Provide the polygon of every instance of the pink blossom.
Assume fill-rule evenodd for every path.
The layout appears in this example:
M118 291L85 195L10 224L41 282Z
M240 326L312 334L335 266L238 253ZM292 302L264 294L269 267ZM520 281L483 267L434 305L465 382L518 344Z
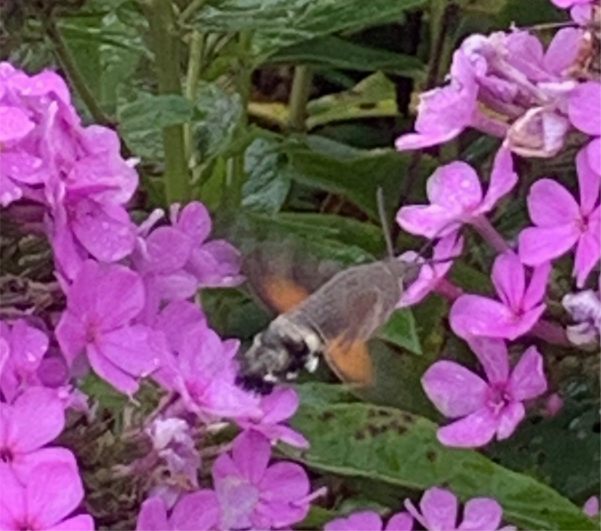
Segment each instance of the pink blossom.
M411 531L413 528L413 518L406 512L397 513L389 519L387 525L383 527L382 519L375 511L358 511L346 517L334 519L325 525L324 531L355 531L359 530L364 531Z
M601 173L601 82L595 81L589 81L578 85L569 95L568 104L568 115L572 124L580 131L592 137L591 142L584 148L588 159L588 164L593 172L599 176Z
M29 324L24 320L17 320L11 323L0 322L0 342L3 346L0 350L5 353L4 360L0 359L0 390L6 401L11 402L20 390L30 385L39 383L36 373L48 348L48 339L45 333Z
M547 383L543 370L543 358L535 347L531 347L526 350L512 371L510 371L507 348L504 341L484 338L474 338L468 342L484 369L488 382L457 363L445 360L436 362L428 369L422 378L422 385L428 397L443 415L452 419L459 419L438 430L438 438L442 444L455 447L477 447L485 445L495 437L499 440L509 438L525 415L524 401L540 396L546 391Z
M247 430L251 429L261 433L273 443L280 441L299 448L309 448L309 443L304 436L291 428L282 424L281 423L292 417L298 408L299 402L298 394L292 388L276 388L268 395L261 397L261 401L259 406L261 410L261 414L254 417L243 417L235 419L236 423L242 428Z
M514 171L512 158L509 151L501 148L495 158L487 192L483 195L479 177L471 166L463 162L454 162L438 168L429 178L427 184L427 194L430 205L412 205L402 207L397 214L397 221L402 228L408 232L432 238L442 237L456 231L463 223L476 223L479 218L490 212L501 198L510 192L517 182L517 175Z
M12 405L0 402L0 467L6 463L21 480L25 481L35 466L40 463L54 461L67 463L76 469L75 460L72 453L68 450L63 448L42 448L48 443L55 439L63 430L65 422L64 406L58 397L55 391L40 387L30 387L19 396Z
M594 0L551 0L553 4L562 9L570 9L571 18L577 23L584 26L591 23L595 7L598 3Z
M269 466L271 451L269 440L255 431L247 431L234 440L232 452L221 454L215 462L212 471L215 490L221 507L221 516L220 529L268 529L285 527L301 521L308 514L310 501L319 493L310 494L310 484L305 471L297 464L283 461Z
M549 262L535 267L528 283L526 279L526 271L519 259L513 252L509 251L498 256L494 263L492 271L492 280L500 301L477 295L465 294L456 299L450 311L449 320L453 331L459 336L465 339L475 336L502 338L513 340L531 330L543 314L545 307L543 300L550 271Z
M592 496L587 499L583 507L583 512L588 516L592 518L598 517L600 512L599 507L599 496Z
M187 409L197 414L212 417L230 417L261 416L258 398L237 386L235 382L239 370L234 358L240 343L236 340L221 340L217 334L202 323L196 326L191 326L183 335L174 356L170 357L171 361L153 376L164 388L179 392Z
M124 266L101 264L89 260L83 263L82 268L67 292L67 308L62 315L56 330L57 339L68 362L72 364L84 352L90 364L97 374L120 391L132 395L138 388L137 378L148 375L159 367L167 354L164 336L143 325L135 324L134 320L144 306L144 291L142 283L138 275Z
M502 508L495 499L482 497L469 499L463 508L463 518L460 524L457 524L459 504L456 496L448 490L436 487L427 490L422 496L418 510L409 499L405 501L406 508L413 517L428 531L479 531L483 530L492 531L499 529L502 517ZM515 530L515 528L508 526L501 528L506 531Z
M599 194L601 183L601 176L591 170L585 152L581 150L576 157L580 195L580 205L576 202L571 193L553 179L540 179L532 185L528 197L528 208L531 219L536 226L522 230L519 237L519 252L521 260L528 265L537 266L562 255L576 246L573 275L577 278L577 287L582 287L588 275L598 262L601 256L601 244L599 240L599 233L601 229L601 209L599 205Z
M432 263L425 263L421 266L417 278L403 291L397 306L399 308L407 307L419 303L431 292L436 290L453 264L453 258L458 257L462 251L463 245L463 239L457 232L444 237L435 245L432 258ZM420 257L414 251L408 251L397 258L410 262L416 260L420 261Z
M73 467L59 462L46 462L38 465L31 473L31 479L22 484L8 467L0 466L0 528L9 531L21 531L25 529L33 531L51 530L56 531L86 531L94 529L94 522L90 515L85 514L69 517L82 501L84 493L81 481L77 472Z
M215 493L211 490L200 490L181 497L169 515L163 499L156 497L152 497L145 500L141 507L136 526L136 531L208 531L216 529L219 518L219 507Z

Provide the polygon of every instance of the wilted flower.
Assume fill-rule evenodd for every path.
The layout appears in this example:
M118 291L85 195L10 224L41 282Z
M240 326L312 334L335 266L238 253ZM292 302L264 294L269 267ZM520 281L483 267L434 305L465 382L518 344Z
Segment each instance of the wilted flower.
M513 340L531 330L546 309L543 300L550 271L549 262L535 267L527 284L525 269L517 256L509 251L498 256L493 264L492 279L500 301L477 295L468 294L462 295L454 302L449 315L450 324L454 332L462 338L468 338L475 336L502 338Z
M338 518L327 523L324 528L324 531L355 531L359 530L366 531L411 531L413 527L413 519L408 513L403 512L393 515L388 521L384 528L382 518L375 511L358 511L346 517Z
M144 501L137 519L136 531L209 531L218 529L217 525L219 520L219 507L215 493L211 490L202 490L182 496L168 516L164 501L158 497L151 497Z
M422 378L422 385L428 397L442 414L452 419L460 419L438 430L438 439L447 446L462 447L480 447L491 441L495 435L498 440L506 439L512 434L525 415L524 401L537 397L545 392L547 384L543 369L542 356L534 346L526 350L512 371L510 372L508 355L505 343L501 340L479 338L469 341L471 347L484 369L488 382L464 367L454 362L444 360L436 362L428 369Z
M493 209L496 203L514 187L517 181L517 175L514 171L512 158L509 151L501 148L495 157L489 185L486 193L483 197L479 176L471 166L463 162L453 162L437 169L429 178L427 184L427 194L431 205L413 205L401 207L397 215L397 222L407 232L432 238L442 237L455 231L465 223L477 223L478 219Z
M42 448L48 443L55 439L63 430L65 422L64 405L57 396L55 391L40 387L30 387L19 396L12 405L0 402L0 469L4 463L9 466L21 481L26 481L37 464L45 462L64 462L76 469L75 460L72 453L68 449L55 447Z
M456 496L448 490L436 487L426 490L421 499L418 510L409 499L405 501L405 505L410 514L428 531L496 531L500 527L502 516L502 508L495 499L485 497L473 498L467 501L463 510L463 517L461 523L457 524L459 508L459 504ZM511 526L504 526L503 531L516 530Z
M309 448L309 443L304 436L291 428L280 423L282 423L292 417L298 408L299 402L298 394L292 388L276 388L268 395L262 397L260 404L261 414L253 417L243 417L235 419L236 423L243 429L251 429L261 433L273 443L281 441L293 446L301 448Z
M92 367L99 376L124 393L131 395L138 389L137 378L148 375L159 367L167 353L163 334L133 322L144 306L144 287L138 275L124 266L101 264L88 260L83 264L79 273L67 293L67 307L56 329L56 335L65 357L70 364L84 351Z
M268 529L285 527L301 521L308 514L310 501L321 493L310 494L310 486L308 478L302 467L292 462L280 462L269 466L271 447L268 439L254 431L248 431L237 437L234 442L232 452L221 454L215 462L212 471L215 490L221 507L220 529Z
M601 175L592 172L585 152L581 150L576 157L580 195L580 205L576 202L571 193L553 179L540 179L533 184L528 195L528 210L535 227L526 228L519 235L519 250L520 258L525 264L536 266L560 256L576 246L574 269L578 287L582 287L591 271L601 258L601 243L599 239L599 233L601 229L601 209L599 205L599 192L601 184Z
M571 316L573 321L577 324L567 326L566 332L568 339L574 344L579 346L588 345L598 345L599 338L601 333L601 301L598 294L591 290L587 290L574 293L569 293L564 296L561 303Z
M0 350L4 352L4 356L0 352L0 390L6 401L11 402L22 388L39 382L36 373L48 348L48 339L45 333L29 324L24 320L20 319L10 323L0 322L0 342L3 346Z
M64 463L49 462L40 464L32 471L30 479L23 484L16 477L8 467L0 466L0 528L8 531L39 530L69 530L86 531L95 529L91 515L84 514L68 517L79 506L84 494L82 484L76 469Z

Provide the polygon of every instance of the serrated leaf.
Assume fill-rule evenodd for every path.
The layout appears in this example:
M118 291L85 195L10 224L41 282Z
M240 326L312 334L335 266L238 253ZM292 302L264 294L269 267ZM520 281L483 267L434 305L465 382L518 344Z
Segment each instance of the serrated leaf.
M293 422L293 426L309 438L312 446L299 457L301 461L312 468L345 476L367 477L391 484L422 491L433 486L444 485L458 495L462 501L478 496L488 496L496 499L503 506L503 519L526 529L592 530L596 528L578 507L549 487L525 475L514 472L496 464L475 451L451 449L443 446L436 440L436 425L424 418L391 408L378 407L358 403L354 404L339 404L321 407L302 405Z
M424 75L425 65L416 57L358 44L335 36L327 36L297 44L280 50L269 59L269 63L302 63L320 67L328 67L369 72L382 71L419 79Z
M342 31L356 30L373 25L401 21L405 11L423 5L425 0L372 0L368 2L361 0L347 0L343 2L339 0L224 0L207 4L194 15L193 22L204 32L231 32L246 31L253 32L253 53L265 58L279 49L309 39Z

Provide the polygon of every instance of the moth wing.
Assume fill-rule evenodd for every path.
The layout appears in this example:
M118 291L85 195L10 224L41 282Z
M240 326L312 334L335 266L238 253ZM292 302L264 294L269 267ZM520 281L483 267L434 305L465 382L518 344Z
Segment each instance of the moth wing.
M361 388L373 386L373 365L371 355L367 343L363 341L349 341L343 338L338 338L329 344L324 354L324 358L335 374L344 382Z

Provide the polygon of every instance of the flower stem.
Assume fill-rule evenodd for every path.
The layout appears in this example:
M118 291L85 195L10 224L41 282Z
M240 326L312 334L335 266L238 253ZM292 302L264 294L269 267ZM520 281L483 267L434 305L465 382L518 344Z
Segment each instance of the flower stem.
M306 128L307 103L309 98L313 75L310 67L303 65L295 66L289 102L289 115L288 126L291 131L303 132Z
M566 347L573 347L573 346L568 339L564 328L555 323L542 319L531 329L530 334L550 344Z
M175 25L173 5L170 0L146 0L143 5L144 12L149 24L151 39L151 46L154 52L159 94L181 94L182 90L180 78L180 44ZM165 156L165 171L164 178L166 202L170 204L174 202L187 202L190 198L190 185L183 125L174 125L163 128L162 133Z
M75 59L61 33L54 18L49 17L45 20L44 27L45 31L54 48L54 50L59 62L77 93L90 113L94 121L98 124L111 126L115 124L112 119L104 112L87 83L77 64Z
M194 106L196 102L197 89L200 76L204 42L204 37L200 32L193 30L190 35L188 64L185 85L185 96L190 102ZM184 137L186 153L186 158L189 168L195 168L199 169L199 161L192 144L192 136L191 123L186 123L184 130ZM200 174L197 170L193 169L193 182L197 182Z
M444 278L443 278L438 281L436 286L433 291L444 297L452 302L456 299L463 294L463 290L451 282Z
M511 250L511 248L500 233L496 230L485 216L480 215L470 221L470 223L476 230L498 253L502 253Z

